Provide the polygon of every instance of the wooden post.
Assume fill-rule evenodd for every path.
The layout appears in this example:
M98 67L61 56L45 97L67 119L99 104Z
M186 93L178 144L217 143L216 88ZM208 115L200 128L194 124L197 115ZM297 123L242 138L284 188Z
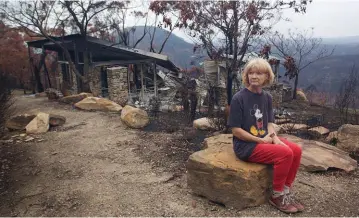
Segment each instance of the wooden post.
M279 68L278 70L279 66L279 62L278 65L276 62L275 68L276 78L276 82L280 81L279 80Z
M34 73L33 64L31 57L30 46L28 46L28 52L30 68L31 72L31 77L32 93L34 94L36 93L35 89L36 89L35 85L36 86Z
M141 63L141 76L140 74L141 80L141 101L144 101L144 86L143 75L144 77L143 72L143 63Z
M127 66L127 78L128 92L128 102L131 102L132 101L131 94L130 80L129 69L130 65L129 64L125 66Z
M75 64L76 67L79 72L80 73L79 60L78 52L76 46L76 45L77 44L73 43L74 50L74 54ZM82 86L80 85L82 81L79 79L77 75L74 76L76 76L77 84L77 88L78 90L76 91L81 92L82 90ZM73 73L72 71L71 73Z
M154 87L155 97L157 97L157 77L156 66L156 62L153 63L154 67L153 69L154 71Z
M46 75L48 80L48 85L50 89L52 87L51 84L49 73L46 65L46 57L45 55L44 65L45 75ZM44 46L42 46L43 53L44 51L45 53L46 55L46 52ZM45 80L46 82L46 79Z

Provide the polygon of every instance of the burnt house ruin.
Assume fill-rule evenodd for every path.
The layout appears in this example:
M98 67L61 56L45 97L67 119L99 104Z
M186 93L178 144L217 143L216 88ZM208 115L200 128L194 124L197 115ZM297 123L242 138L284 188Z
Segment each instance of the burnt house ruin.
M170 72L172 77L177 77L180 69L174 65L166 55L149 52L116 44L108 41L89 36L84 37L79 34L74 34L61 37L53 37L54 42L48 39L39 40L27 42L29 49L29 56L31 48L57 52L58 56L58 75L56 82L53 86L67 95L79 93L84 91L84 82L74 73L65 57L63 50L61 46L65 47L70 53L71 59L79 73L87 78L89 87L94 96L107 97L111 100L123 105L130 101L148 101L150 96L157 96L159 91L166 90L165 78Z

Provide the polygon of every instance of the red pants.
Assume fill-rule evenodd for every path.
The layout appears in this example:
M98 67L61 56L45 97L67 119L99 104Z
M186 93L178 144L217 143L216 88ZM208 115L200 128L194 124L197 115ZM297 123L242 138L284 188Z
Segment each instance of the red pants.
M284 188L284 184L290 188L296 176L300 163L302 152L301 146L287 140L283 138L280 138L281 141L287 145L287 146L272 144L257 144L257 145L248 160L250 162L268 164L273 164L273 190L275 191L282 192Z

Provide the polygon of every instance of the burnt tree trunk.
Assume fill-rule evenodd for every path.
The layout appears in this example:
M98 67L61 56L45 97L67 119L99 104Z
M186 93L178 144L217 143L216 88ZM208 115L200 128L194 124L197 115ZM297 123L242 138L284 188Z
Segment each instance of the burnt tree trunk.
M296 99L297 93L298 79L298 73L297 71L295 78L294 87L292 99Z

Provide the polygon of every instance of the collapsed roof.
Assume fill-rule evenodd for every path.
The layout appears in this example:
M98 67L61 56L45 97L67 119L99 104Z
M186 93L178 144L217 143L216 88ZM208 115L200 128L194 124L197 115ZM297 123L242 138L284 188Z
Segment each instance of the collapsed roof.
M121 45L116 44L108 41L96 38L97 37L86 36L86 40L83 40L83 37L79 34L74 34L61 37L53 37L51 38L61 43L70 53L75 51L82 52L86 50L91 53L92 61L91 66L111 65L120 64L134 64L144 62L150 62L155 63L160 66L174 72L178 72L179 68L172 62L169 59L167 55L159 54L145 51L140 49L132 48ZM31 41L27 42L28 46L36 48L43 48L52 51L60 52L63 50L56 44L48 39L43 39L41 40Z

